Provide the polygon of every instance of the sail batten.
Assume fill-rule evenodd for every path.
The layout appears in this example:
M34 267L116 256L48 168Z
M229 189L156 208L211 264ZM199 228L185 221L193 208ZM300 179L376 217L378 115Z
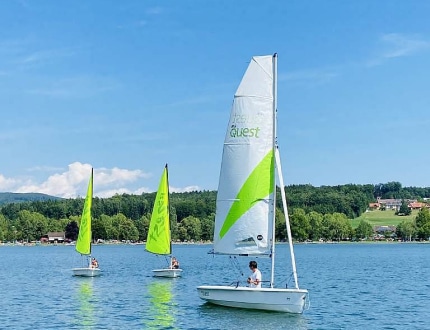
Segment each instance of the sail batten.
M146 250L151 253L163 255L167 255L171 254L171 239L169 215L169 200L168 177L168 170L166 164L161 178L155 200L147 237Z
M271 100L271 98L266 96L256 95L236 95L235 94L234 99L243 98L258 98L262 99Z

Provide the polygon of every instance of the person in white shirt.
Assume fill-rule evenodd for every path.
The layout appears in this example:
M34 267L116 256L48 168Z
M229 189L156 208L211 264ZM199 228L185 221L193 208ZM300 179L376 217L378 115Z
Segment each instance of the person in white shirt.
M250 261L249 266L252 272L250 276L248 277L247 282L248 283L249 283L251 288L261 288L261 284L262 278L261 272L258 270L256 261Z

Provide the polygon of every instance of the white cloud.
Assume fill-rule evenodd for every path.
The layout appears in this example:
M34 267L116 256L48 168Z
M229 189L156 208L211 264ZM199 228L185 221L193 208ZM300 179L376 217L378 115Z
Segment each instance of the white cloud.
M63 170L64 169L60 167L46 166L36 166L27 169L28 172L54 172Z
M75 198L79 196L84 197L86 193L87 188L90 177L92 165L75 162L67 166L67 170L50 175L46 180L40 183L28 178L7 178L0 174L0 191L6 191L20 193L41 193L64 198ZM154 190L146 187L142 187L135 189L129 187L136 183L141 179L146 179L151 177L151 175L140 170L131 170L114 167L110 169L106 168L94 168L94 196L105 198L114 196L116 194L129 194L140 195L143 193L154 192ZM189 186L182 188L170 187L170 192L189 192L202 190L197 186ZM32 170L45 169L55 169L51 167L37 167Z
M90 176L92 166L89 164L84 164L76 162L69 165L67 170L61 173L57 173L50 176L43 183L38 183L31 180L7 179L0 175L0 190L8 190L19 193L25 193L36 192L66 198L72 198L85 195ZM133 193L128 189L123 186L134 182L141 178L147 178L149 175L140 170L131 170L116 168L111 169L101 168L94 169L94 196L109 197L119 193ZM102 190L97 187L104 187L106 190Z
M131 170L121 169L114 167L116 168L110 169L103 168L97 169L94 180L97 181L97 185L102 186L106 186L116 184L114 185L119 185L136 181L139 178L149 178L150 176L149 174L145 173L140 170Z
M411 35L396 33L390 33L388 34L384 34L379 38L381 50L380 50L378 55L366 62L366 66L374 66L382 64L385 61L392 58L410 56L423 51L430 49L430 41L424 39L418 35Z
M376 54L371 59L364 61L360 61L353 63L330 66L323 68L311 70L301 70L279 74L278 79L281 82L290 82L302 85L316 85L328 83L337 77L343 74L345 70L358 67L370 67L380 65L389 59L401 57L411 56L418 53L426 51L430 49L430 41L423 38L418 35L412 35L397 33L388 33L380 36L378 43Z
M169 191L172 192L180 193L185 192L201 191L201 188L197 186L189 186L182 188L180 188L169 186Z
M148 193L153 192L155 191L151 189L146 187L143 187L139 188L135 191L132 193L136 195L141 195L143 193Z
M7 178L0 174L0 190L3 191L10 191L15 187L18 182L17 180L9 178Z
M17 188L15 192L22 193L36 192L67 198L76 197L78 191L79 191L87 184L90 177L91 169L91 164L83 164L76 162L69 165L67 171L60 174L53 174L44 182L40 184L34 183L25 184Z
M430 48L430 42L422 39L416 35L408 35L392 33L390 34L386 34L381 37L381 40L387 45L389 49L383 53L383 57L388 58L405 56L420 52L426 49Z

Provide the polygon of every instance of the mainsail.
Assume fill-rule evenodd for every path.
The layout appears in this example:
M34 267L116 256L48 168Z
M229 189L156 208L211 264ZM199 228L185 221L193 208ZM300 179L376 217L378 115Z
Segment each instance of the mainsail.
M273 226L274 180L274 138L275 134L274 111L273 56L255 56L252 60L235 94L229 122L224 143L222 160L216 205L216 213L214 237L214 253L229 254L264 254L270 252Z
M146 250L156 254L163 254L167 255L171 253L171 244L169 214L169 201L168 178L168 170L166 164L160 182L154 205L147 237Z
M91 255L91 241L92 237L91 230L91 214L93 191L93 170L92 168L90 180L87 189L87 193L81 218L79 229L79 233L75 248L77 252L81 253L83 255Z

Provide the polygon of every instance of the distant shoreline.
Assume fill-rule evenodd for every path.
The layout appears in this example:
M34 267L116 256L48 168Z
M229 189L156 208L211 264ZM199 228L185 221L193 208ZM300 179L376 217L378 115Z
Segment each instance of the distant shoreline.
M379 241L344 241L336 242L338 241L320 242L316 241L308 242L294 242L294 245L322 245L353 244L357 245L362 244L430 244L430 241L392 241L383 240ZM46 247L55 246L75 246L75 244L65 243L50 244L32 243L0 243L0 247L14 246L19 247L27 247L42 246ZM108 242L104 243L96 243L92 246L117 245L145 245L146 242L131 243L119 242ZM172 245L200 245L205 246L214 244L211 242L172 242ZM288 242L276 242L277 245L288 245Z

